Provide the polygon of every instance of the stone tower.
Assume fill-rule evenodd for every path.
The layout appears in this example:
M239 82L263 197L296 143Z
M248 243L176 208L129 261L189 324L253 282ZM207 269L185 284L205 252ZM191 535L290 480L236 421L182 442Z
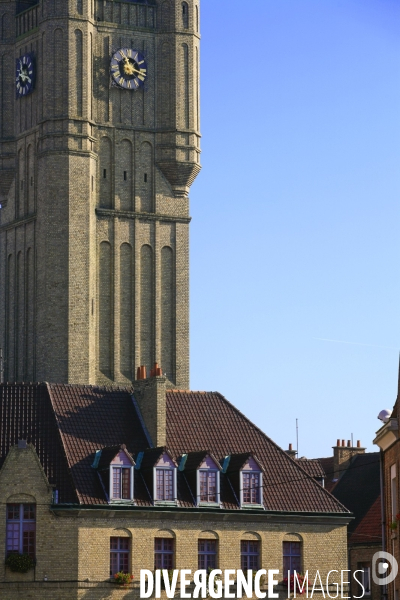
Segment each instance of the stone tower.
M189 387L188 259L189 188L199 170L199 0L145 0L134 2L115 0L43 0L28 2L0 0L0 346L4 354L4 379L8 381L46 381L88 384L127 383L133 380L137 366L159 362L168 378L181 388Z

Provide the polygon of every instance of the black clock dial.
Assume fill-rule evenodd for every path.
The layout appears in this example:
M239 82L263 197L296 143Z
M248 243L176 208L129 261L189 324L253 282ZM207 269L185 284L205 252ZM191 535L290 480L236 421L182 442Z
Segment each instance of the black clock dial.
M122 48L113 53L111 58L110 69L112 81L121 88L135 91L142 87L147 76L147 66L144 57L139 51L129 48Z
M16 60L16 92L17 98L24 96L32 92L34 88L35 78L35 67L34 58L32 54L25 54Z

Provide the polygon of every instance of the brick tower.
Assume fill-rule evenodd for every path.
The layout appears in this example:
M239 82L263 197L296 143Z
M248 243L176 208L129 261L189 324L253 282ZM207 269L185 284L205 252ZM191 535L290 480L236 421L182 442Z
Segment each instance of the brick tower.
M189 188L199 170L199 0L150 0L134 2L111 0L40 0L36 2L0 1L0 343L4 356L4 380L9 381L46 381L89 384L130 383L138 366L159 362L168 378L180 387L189 388L188 256Z

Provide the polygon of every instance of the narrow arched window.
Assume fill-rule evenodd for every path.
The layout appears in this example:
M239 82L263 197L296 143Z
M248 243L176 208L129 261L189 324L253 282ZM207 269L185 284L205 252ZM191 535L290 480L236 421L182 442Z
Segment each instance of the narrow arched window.
M188 3L186 2L182 2L182 25L184 29L188 29L189 25L189 10Z

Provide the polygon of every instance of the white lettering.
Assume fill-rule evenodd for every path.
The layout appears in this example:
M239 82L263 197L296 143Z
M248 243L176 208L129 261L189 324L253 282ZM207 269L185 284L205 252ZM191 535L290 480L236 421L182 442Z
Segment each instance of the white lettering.
M342 570L341 573L341 598L350 598L350 596L344 596L343 593L343 585L346 583L350 583L349 581L345 581L343 580L344 574L344 572L350 572L350 570Z
M317 570L315 578L310 597L312 598L315 590L317 591L321 591L323 595L324 599L325 597L325 595L323 586L321 578L318 570ZM317 580L319 580L319 587L316 587L317 583Z
M247 570L247 581L244 574L242 570L237 570L237 598L243 598L243 589L247 598L252 598L252 570Z
M356 576L356 573L360 572L363 573L363 569L359 570L357 570L353 573L353 577L356 581L361 587L362 588L362 592L361 596L352 596L355 598L363 598L365 594L365 588L363 585L362 581L359 581Z
M213 569L210 574L208 583L209 591L209 595L213 598L217 598L217 599L222 597L222 582L220 579L216 580L216 576L218 575L222 576L222 571L218 569Z
M198 598L201 589L201 597L204 598L208 597L207 590L207 574L206 570L202 569L203 570L198 570L194 572L194 580L195 586L193 594L193 598Z
M234 584L234 579L230 579L230 575L235 575L236 570L231 570L227 569L226 571L225 569L224 580L224 587L225 585L224 593L224 597L227 598L235 598L235 593L230 591L230 587Z
M274 586L278 584L278 580L273 579L274 574L279 574L279 570L268 570L268 598L277 598L279 597L279 593L275 593L273 592ZM257 575L261 572L265 574L264 570L260 571L258 571ZM257 596L260 597L265 597L265 593L264 596ZM256 575L256 579L257 581L257 577Z
M190 598L192 597L190 593L186 593L185 589L187 585L191 584L190 583L190 579L186 579L186 575L191 575L191 570L181 570L180 579L180 584L181 588L180 591L180 597L183 598Z
M144 569L140 569L140 598L148 598L152 595L153 591L154 581L153 574L150 570ZM146 579L148 584L146 591Z
M330 572L329 570L326 580L326 588L327 594L329 598L337 598L339 594L339 587L338 583L334 583L330 584L329 579L330 574L333 572L338 573L338 571L336 570L331 570ZM332 585L336 588L336 595L330 595L329 590L329 586Z

